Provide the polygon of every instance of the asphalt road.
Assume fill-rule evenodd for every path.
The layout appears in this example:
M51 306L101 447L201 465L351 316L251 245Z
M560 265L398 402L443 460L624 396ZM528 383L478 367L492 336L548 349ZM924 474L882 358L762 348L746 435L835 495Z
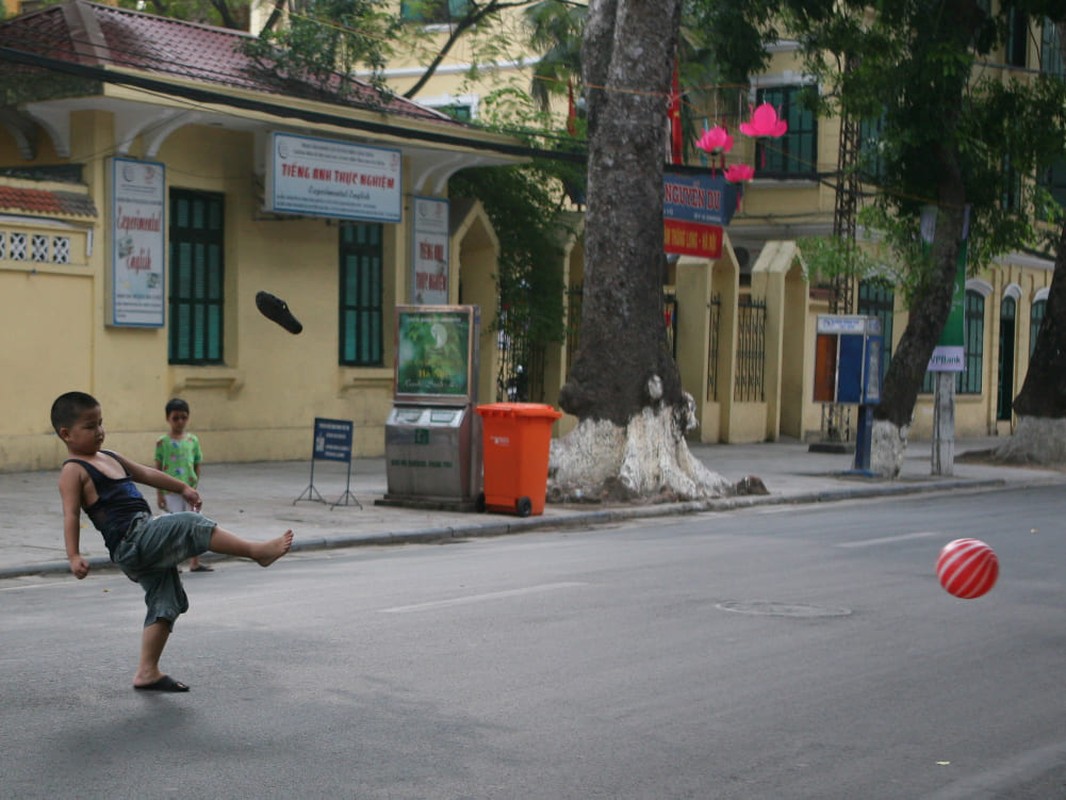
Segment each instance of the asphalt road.
M766 508L459 543L292 554L270 569L225 562L214 574L186 576L193 610L179 622L162 666L194 687L188 695L148 696L129 689L143 612L140 589L118 574L101 572L79 583L72 578L20 578L0 583L0 795L6 798L545 798L900 799L1066 798L1066 694L1063 690L1066 544L1060 488L1049 488ZM933 570L940 547L961 536L977 536L995 547L1003 568L998 586L978 601L956 600L939 588Z

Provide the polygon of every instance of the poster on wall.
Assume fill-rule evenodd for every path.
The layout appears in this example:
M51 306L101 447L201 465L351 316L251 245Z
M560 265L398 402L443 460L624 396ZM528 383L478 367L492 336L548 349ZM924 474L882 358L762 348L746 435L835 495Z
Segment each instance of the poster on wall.
M114 326L149 327L163 327L165 318L165 168L163 164L123 158L112 158L110 168L111 223L110 229L111 263L111 307L110 324Z
M413 231L411 285L411 298L413 303L420 305L443 305L448 303L449 269L449 247L448 243L449 221L449 204L446 199L423 197L413 197Z
M268 212L391 223L400 223L402 191L401 170L402 155L399 149L375 147L319 138L275 132L268 139L269 151L265 160L266 182L264 209Z
M396 333L397 351L394 395L397 401L465 403L470 400L476 359L474 350L477 334L476 309L472 306L396 306Z

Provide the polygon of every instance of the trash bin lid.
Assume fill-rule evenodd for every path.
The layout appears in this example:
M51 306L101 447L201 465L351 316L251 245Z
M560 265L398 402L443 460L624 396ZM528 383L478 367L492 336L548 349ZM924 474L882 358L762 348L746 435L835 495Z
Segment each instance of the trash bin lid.
M536 403L501 402L497 403L479 405L476 409L477 413L483 416L498 416L531 417L557 419L562 416L562 412L558 411L549 405Z

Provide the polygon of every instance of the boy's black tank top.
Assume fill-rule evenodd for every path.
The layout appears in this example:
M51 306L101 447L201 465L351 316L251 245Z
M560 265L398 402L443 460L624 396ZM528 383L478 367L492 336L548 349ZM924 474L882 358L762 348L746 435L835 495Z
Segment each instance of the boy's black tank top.
M139 491L128 473L122 478L115 479L106 475L89 463L80 459L68 459L64 463L76 463L82 466L90 476L98 495L97 501L84 509L96 528L103 536L108 551L113 557L115 549L125 535L134 519L139 515L151 515L151 508ZM112 451L99 451L115 459Z

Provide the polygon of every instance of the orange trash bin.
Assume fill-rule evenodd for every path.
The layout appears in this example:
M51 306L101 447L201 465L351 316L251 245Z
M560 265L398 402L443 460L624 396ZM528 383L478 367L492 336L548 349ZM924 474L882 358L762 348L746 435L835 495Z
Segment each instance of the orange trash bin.
M552 424L563 415L548 405L532 403L492 403L478 406L476 410L482 419L484 498L486 510L514 513L522 517L542 514L544 511Z

